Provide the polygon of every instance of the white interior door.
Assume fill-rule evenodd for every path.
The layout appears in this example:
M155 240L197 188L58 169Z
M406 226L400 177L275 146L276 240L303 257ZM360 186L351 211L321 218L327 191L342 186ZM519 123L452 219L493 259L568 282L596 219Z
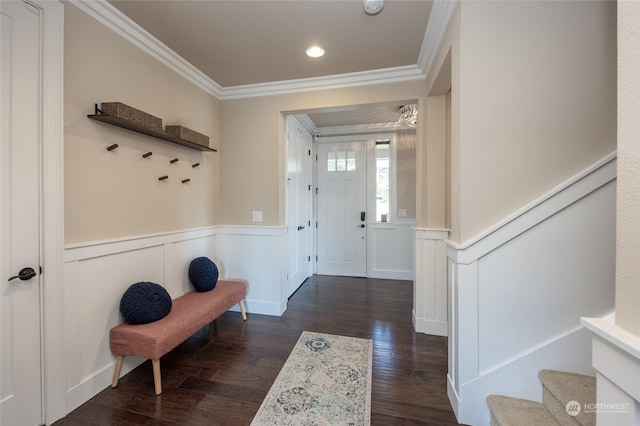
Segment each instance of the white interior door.
M312 182L311 175L311 134L299 127L298 128L290 117L287 122L287 141L288 145L287 152L288 157L287 162L287 280L286 287L287 297L291 296L312 273L311 250L311 186Z
M24 2L1 0L0 5L1 24L0 91L0 261L2 274L0 278L1 315L0 340L0 425L42 425L41 322L39 265L40 261L39 146L40 112L40 18L38 9Z
M323 143L318 145L318 273L329 275L366 276L366 145L363 141L349 143Z

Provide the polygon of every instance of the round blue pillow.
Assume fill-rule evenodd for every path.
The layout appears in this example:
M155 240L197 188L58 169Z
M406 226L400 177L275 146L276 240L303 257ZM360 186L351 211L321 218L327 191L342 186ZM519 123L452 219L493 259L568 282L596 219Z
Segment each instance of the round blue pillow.
M219 275L218 269L214 262L206 257L198 257L190 263L188 274L190 280L196 291L201 292L206 292L215 288Z
M144 324L156 321L164 317L170 312L172 305L172 300L165 288L158 284L150 282L139 282L130 286L123 295L120 302L120 312L127 322L134 324Z

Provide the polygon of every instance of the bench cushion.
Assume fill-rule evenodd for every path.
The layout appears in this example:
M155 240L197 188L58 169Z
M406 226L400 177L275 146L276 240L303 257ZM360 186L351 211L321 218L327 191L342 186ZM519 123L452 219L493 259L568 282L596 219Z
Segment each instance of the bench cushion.
M157 359L173 349L192 335L246 297L246 283L238 281L219 280L215 288L208 292L191 292L173 300L173 306L168 315L161 319L151 323L134 325L125 322L111 329L110 334L110 344L112 352L117 355L128 355L151 359Z

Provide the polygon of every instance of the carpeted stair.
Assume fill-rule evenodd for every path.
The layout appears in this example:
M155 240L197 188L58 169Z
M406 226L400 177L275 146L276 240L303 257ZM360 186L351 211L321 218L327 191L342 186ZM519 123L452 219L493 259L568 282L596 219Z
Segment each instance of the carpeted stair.
M543 403L498 395L491 395L487 397L487 403L491 412L491 426L595 426L596 422L595 412L582 409L586 404L596 403L596 377L551 370L541 370L538 375L543 387ZM577 402L581 409L579 414L571 417L567 412L567 404L572 401Z

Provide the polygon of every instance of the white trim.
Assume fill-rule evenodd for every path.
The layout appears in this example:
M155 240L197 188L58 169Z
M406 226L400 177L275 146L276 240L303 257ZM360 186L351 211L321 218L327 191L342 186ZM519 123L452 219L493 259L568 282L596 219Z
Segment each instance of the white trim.
M447 28L449 22L457 5L458 0L445 0L441 1L435 1L432 8L417 63L418 66L426 76L429 72L437 53Z
M43 12L42 57L43 61L42 80L42 158L41 162L42 172L42 247L43 341L43 372L44 420L46 424L50 424L66 415L65 386L65 360L63 314L64 310L63 289L64 202L63 157L64 132L63 127L63 91L64 73L63 69L64 31L64 6L60 1L32 0Z
M237 99L253 97L270 96L321 90L336 89L368 85L392 83L427 79L417 65L409 65L397 67L326 76L246 85L224 87L221 100Z
M292 120L292 124L305 130L311 135L314 135L318 130L313 122L307 114L286 114L286 116Z
M220 225L151 234L132 236L115 239L92 241L66 245L64 252L64 263L104 256L156 246L212 236L227 235L281 236L286 234L286 227L277 227L239 226Z
M338 135L355 134L363 134L375 132L384 132L388 133L391 132L395 133L405 129L397 122L392 122L390 123L367 124L359 125L326 127L317 128L317 133L319 133L321 137L326 137Z
M529 229L598 188L616 179L616 163L617 153L613 152L570 178L527 205L481 233L462 244L448 241L450 249L448 254L459 264L467 264L473 262L513 238Z
M220 99L222 95L222 87L151 34L129 18L105 0L93 0L89 1L79 0L69 0L69 3L93 18L162 63L199 87L206 92Z
M217 227L207 227L185 230L135 236L116 239L92 241L75 244L65 245L64 258L65 263L124 252L186 240L206 237L215 235L219 232Z
M637 336L621 328L615 324L615 312L600 318L581 318L582 324L593 333L609 343L625 352L629 356L634 358L640 365L640 337Z
M221 235L233 235L256 236L282 236L286 235L286 226L253 226L231 225L220 225L218 234Z

